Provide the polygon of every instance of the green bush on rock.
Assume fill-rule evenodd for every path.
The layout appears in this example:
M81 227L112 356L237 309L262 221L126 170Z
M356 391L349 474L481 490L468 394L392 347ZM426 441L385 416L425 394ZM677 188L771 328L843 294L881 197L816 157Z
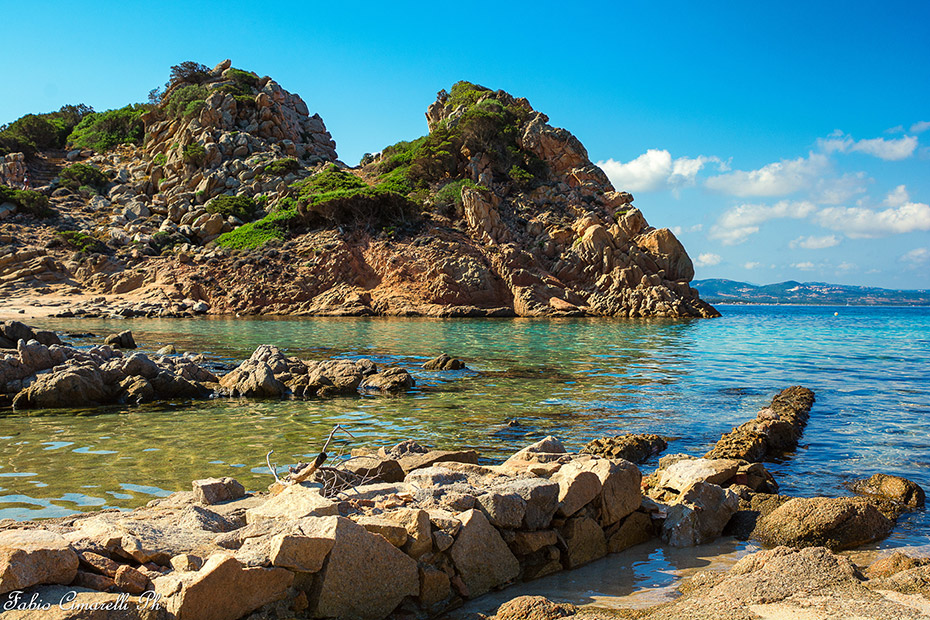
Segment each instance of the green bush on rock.
M82 232L76 231L61 231L55 234L67 245L76 251L86 253L102 252L105 248L104 244L92 236Z
M75 163L62 170L59 176L60 185L72 190L79 190L85 187L91 188L99 194L109 182L109 178L105 174L95 167L87 164L79 163Z
M205 147L197 143L191 143L184 148L182 152L182 158L185 164L196 166L202 166L206 159L206 152Z
M36 191L30 190L17 190L5 185L0 184L0 204L7 202L11 203L17 206L19 210L40 218L47 218L55 215L55 211L51 207L48 197Z
M144 126L141 117L153 108L149 104L135 104L99 113L90 113L81 120L67 138L67 142L76 147L93 149L98 152L104 152L121 144L130 144L141 145L144 137Z
M208 213L218 213L226 217L233 216L245 222L252 220L258 208L254 200L246 196L238 196L220 195L208 202L205 207Z

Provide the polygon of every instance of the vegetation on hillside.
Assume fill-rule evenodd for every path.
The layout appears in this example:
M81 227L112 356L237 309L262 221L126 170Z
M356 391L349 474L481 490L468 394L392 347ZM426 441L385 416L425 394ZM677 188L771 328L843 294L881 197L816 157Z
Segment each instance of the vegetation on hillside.
M86 116L93 113L93 109L83 104L62 106L58 111L45 114L28 114L8 124L0 126L0 156L13 152L22 152L30 154L43 149L60 149L64 147L71 132Z
M428 206L453 206L461 204L461 189L465 186L475 186L477 179L472 179L468 166L470 157L480 153L489 157L495 181L508 182L521 189L529 189L546 174L546 166L540 159L520 148L519 138L531 112L530 107L481 86L462 81L453 85L450 92L440 91L440 96L451 116L434 127L430 134L411 141L402 141L383 149L380 160L367 159L367 166L374 167L381 184L391 184L398 193L411 194L421 199Z
M55 211L51 208L48 197L36 191L30 190L19 190L0 184L0 204L7 202L16 205L19 210L41 218L47 218L55 215Z
M80 163L75 163L61 170L59 177L59 185L75 191L82 189L89 189L96 193L102 192L111 179L97 168L91 165Z
M142 116L153 108L149 104L131 104L122 108L96 113L87 114L74 128L67 138L67 142L75 147L91 149L98 152L104 152L121 144L141 145L144 137L144 125L142 121Z

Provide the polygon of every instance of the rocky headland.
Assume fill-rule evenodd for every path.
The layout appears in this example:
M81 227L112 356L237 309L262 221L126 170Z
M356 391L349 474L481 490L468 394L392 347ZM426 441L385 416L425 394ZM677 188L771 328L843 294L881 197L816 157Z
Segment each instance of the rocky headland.
M30 132L43 115L0 131L0 290L5 307L71 316L187 316L199 313L230 314L504 316L714 317L718 314L688 285L694 274L691 258L670 230L650 227L629 193L615 190L572 133L554 126L526 100L463 81L440 93L427 110L428 136L386 147L354 168L341 163L323 120L300 98L269 78L233 68L227 59L212 69L188 62L174 68L164 91L153 95L153 103L98 114L75 105L47 117L74 130L66 138L41 140ZM32 189L20 190L27 178Z

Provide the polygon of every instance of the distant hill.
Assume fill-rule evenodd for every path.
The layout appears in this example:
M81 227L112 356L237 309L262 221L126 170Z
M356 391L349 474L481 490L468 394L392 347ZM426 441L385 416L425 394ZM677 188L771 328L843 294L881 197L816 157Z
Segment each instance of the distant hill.
M723 279L693 280L692 286L698 289L702 299L712 304L725 303L768 304L851 305L930 305L930 290L894 290L870 287L852 286L815 282L802 283L795 281L789 281L767 285L759 285Z

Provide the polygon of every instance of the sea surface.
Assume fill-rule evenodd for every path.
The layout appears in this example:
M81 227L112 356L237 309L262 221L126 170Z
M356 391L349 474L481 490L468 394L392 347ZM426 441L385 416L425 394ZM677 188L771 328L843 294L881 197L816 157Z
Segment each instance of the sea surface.
M783 387L801 384L814 390L817 400L798 451L769 466L785 493L795 495L849 495L845 483L878 472L903 475L930 489L930 308L720 306L723 318L706 320L298 318L281 319L111 320L48 319L31 321L36 326L72 333L94 333L94 337L65 339L88 347L112 332L130 328L143 351L153 352L167 343L220 363L237 363L262 343L274 344L303 359L370 358L380 365L408 367L417 379L415 391L398 397L367 396L305 401L212 400L86 410L0 411L0 518L35 519L109 507L130 508L190 486L191 479L232 475L254 491L273 481L264 460L268 450L280 468L316 456L334 424L346 425L355 438L343 435L338 448L390 445L408 438L440 448L474 447L487 462L498 462L517 449L549 434L559 437L569 449L579 449L592 438L626 432L652 432L672 437L667 451L703 455L724 432L754 416ZM903 516L891 537L877 547L930 544L930 518L922 511ZM465 360L471 370L440 373L422 371L421 364L442 351Z

